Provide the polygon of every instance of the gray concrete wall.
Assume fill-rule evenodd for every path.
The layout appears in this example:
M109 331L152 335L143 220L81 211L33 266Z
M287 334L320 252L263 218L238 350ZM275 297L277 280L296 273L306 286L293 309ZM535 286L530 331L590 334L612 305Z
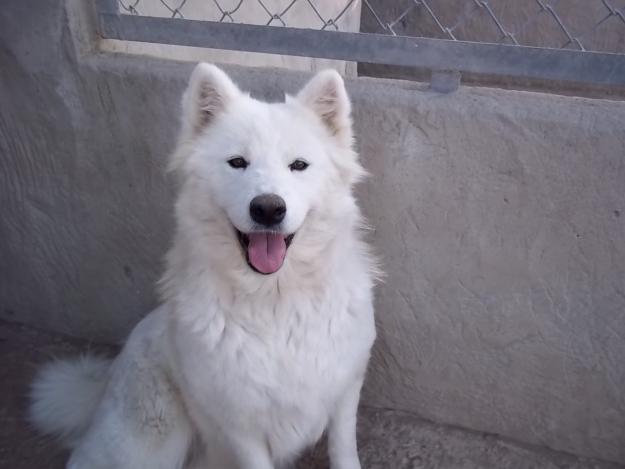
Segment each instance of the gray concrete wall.
M625 463L625 103L466 87L450 95L433 94L413 83L360 79L347 82L354 104L358 145L372 178L360 188L362 204L375 229L371 236L389 275L379 289L377 303L379 335L364 396L365 404L413 411L432 420L495 433L576 453ZM156 302L153 288L171 235L173 186L162 170L176 134L178 100L192 65L139 57L113 56L91 52L83 34L73 37L70 27L90 28L89 17L68 16L60 1L9 0L0 11L0 317L99 341L118 341ZM308 76L294 72L229 67L235 80L259 98L281 99L281 90L295 91Z

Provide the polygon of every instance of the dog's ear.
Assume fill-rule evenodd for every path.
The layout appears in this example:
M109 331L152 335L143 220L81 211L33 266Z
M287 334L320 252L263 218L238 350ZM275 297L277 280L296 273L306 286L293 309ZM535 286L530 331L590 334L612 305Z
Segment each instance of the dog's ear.
M351 147L352 141L351 106L342 77L334 70L324 70L313 77L298 94L296 98L301 103L314 111L332 134L346 147Z
M213 65L205 63L199 63L192 73L188 87L184 94L182 102L182 139L190 139L196 136L211 123L216 116L225 109L234 100L242 94L225 72Z
M353 148L353 136L351 114L351 104L342 77L334 70L324 70L313 77L296 96L297 101L314 112L343 149L340 153L340 157L334 159L342 177L350 186L367 174L358 161L357 155Z
M176 150L170 159L169 170L176 171L182 168L189 154L195 139L204 129L208 127L219 114L225 110L235 100L243 94L232 81L225 72L213 65L205 63L198 63L191 75L188 86L183 96L182 101L181 129Z

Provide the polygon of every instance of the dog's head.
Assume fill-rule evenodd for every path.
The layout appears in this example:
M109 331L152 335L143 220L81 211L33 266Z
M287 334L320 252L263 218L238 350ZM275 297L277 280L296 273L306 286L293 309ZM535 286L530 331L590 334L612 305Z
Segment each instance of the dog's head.
M322 255L323 243L330 239L346 224L353 223L348 219L355 211L351 188L363 171L352 148L352 131L349 100L341 76L332 70L319 73L294 97L287 96L285 103L268 103L257 101L241 91L222 70L212 65L200 64L194 70L183 99L182 127L180 141L171 163L172 168L181 175L183 183L177 209L179 228L200 234L210 246L207 252L215 261L241 263L258 274L272 274L280 270L287 259L298 258L303 261L307 249L308 257Z

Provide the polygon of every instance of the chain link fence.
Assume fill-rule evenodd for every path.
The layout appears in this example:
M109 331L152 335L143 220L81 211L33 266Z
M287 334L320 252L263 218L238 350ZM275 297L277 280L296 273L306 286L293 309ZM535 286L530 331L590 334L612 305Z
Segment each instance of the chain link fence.
M99 27L102 37L127 41L199 47L216 50L271 54L275 57L300 57L358 63L358 74L419 79L430 71L432 77L461 77L470 81L500 79L525 83L576 84L604 87L615 86L614 90L625 90L625 0L95 0L98 6ZM412 71L408 76L402 72L406 68Z
M221 22L225 21L252 24L263 24L269 26L283 26L300 27L297 16L302 16L302 4L307 11L303 15L308 19L312 17L313 21L309 21L308 27L320 29L332 28L339 31L341 20L348 11L358 4L360 0L350 0L339 6L339 13L328 16L328 12L318 6L315 1L305 0L301 1L291 0L280 2L269 0L256 0L250 1L238 0L234 2L226 0L205 0L201 2L189 0L174 1L156 0L139 0L127 1L119 0L120 7L125 12L130 14L192 19ZM336 4L342 2L333 2L336 11Z
M323 30L353 30L353 13L360 13L360 31L393 35L435 38L459 41L468 41L620 53L625 52L625 0L393 0L361 0L344 0L340 1L304 0L119 0L120 9L127 14L276 26L304 27Z

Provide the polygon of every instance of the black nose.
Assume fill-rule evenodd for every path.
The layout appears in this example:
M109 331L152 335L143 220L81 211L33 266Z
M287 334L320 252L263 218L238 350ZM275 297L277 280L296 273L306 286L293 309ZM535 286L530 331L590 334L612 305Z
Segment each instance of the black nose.
M286 212L286 203L281 197L275 194L264 194L254 197L250 204L250 214L252 219L256 222L265 226L270 226L278 224L284 219Z

